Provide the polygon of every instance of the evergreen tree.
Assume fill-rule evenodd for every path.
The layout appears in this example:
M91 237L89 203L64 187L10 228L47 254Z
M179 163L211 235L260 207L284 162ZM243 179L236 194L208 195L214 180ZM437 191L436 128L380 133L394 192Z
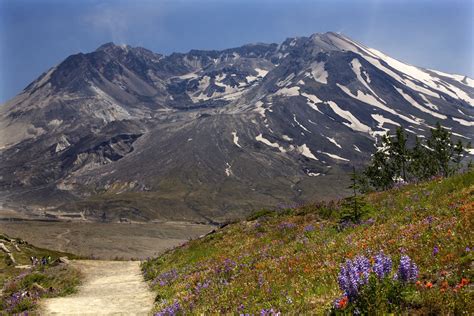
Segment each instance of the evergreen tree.
M427 145L431 152L431 157L432 155L436 173L444 176L448 176L455 172L459 169L461 160L463 159L464 146L460 139L455 145L451 139L451 133L447 129L443 128L439 122L438 122L435 129L431 129L431 136L427 141ZM450 163L454 161L454 166Z
M408 171L412 179L416 181L420 181L428 179L437 172L431 157L430 152L423 144L419 137L415 137L415 145L409 153L410 157L410 163L408 169Z
M405 131L402 127L398 127L396 131L395 137L391 138L389 144L388 151L390 159L393 160L395 171L397 178L401 178L405 181L408 181L407 171L409 159L410 159L409 152L407 148L407 143L408 139L407 135Z
M461 167L461 162L464 157L465 157L465 152L464 154L465 149L469 148L471 144L469 143L468 142L465 146L460 139L454 146L454 150L453 148L454 154L453 161L455 165L454 167L454 171L458 171Z
M354 166L351 175L351 184L348 188L353 192L352 196L345 199L343 206L343 210L344 212L342 218L343 221L351 221L355 223L359 223L363 214L363 208L365 203L361 195L359 194L361 190L360 181L360 175L356 171Z
M372 160L370 164L366 169L364 173L369 180L370 185L379 191L379 189L386 190L392 186L396 177L396 169L393 162L390 158L390 154L391 140L390 136L387 132L387 135L382 136L382 144L374 154Z
M451 138L452 134L438 122L435 129L431 129L431 136L425 141L417 137L413 149L407 148L408 138L403 128L397 128L396 134L392 136L388 133L382 137L382 145L373 156L371 162L364 172L370 185L377 190L385 190L391 188L397 180L401 178L405 181L417 181L424 180L436 175L450 176L461 168L461 162L465 155L465 150L466 146L459 140L455 144Z

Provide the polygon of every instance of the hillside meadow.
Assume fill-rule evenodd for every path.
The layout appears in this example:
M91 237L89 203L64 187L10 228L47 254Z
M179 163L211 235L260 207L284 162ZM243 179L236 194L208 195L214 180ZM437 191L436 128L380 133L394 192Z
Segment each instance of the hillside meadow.
M358 223L342 222L343 201L311 204L300 207L274 210L261 210L243 221L230 224L203 238L193 240L158 257L144 261L142 271L156 294L155 310L158 315L210 313L259 314L265 315L310 313L315 314L354 312L362 310L379 313L388 312L418 314L474 314L473 275L473 259L474 171L444 179L438 178L428 182L403 186L388 191L369 194L362 197L365 204L362 220ZM371 289L365 291L355 300L348 299L341 286L340 267L349 260L358 260L362 256L366 258L372 284L382 296L376 293L375 301L367 303ZM380 252L390 259L391 268L383 281L377 281L374 273ZM407 256L416 267L416 273L410 281L402 282L400 272ZM396 290L397 302L386 300Z

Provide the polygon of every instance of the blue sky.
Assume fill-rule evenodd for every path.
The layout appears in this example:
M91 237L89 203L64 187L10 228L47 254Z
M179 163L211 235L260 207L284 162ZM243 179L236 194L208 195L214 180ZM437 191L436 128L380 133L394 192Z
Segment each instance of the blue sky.
M142 46L160 53L183 52L193 49L219 49L233 47L252 42L280 42L288 37L309 35L313 33L331 31L341 32L356 40L408 63L453 73L459 73L474 77L473 47L474 29L474 0L313 0L186 0L159 1L143 0L0 0L0 102L4 102L16 94L48 68L60 62L71 54L91 51L105 42L113 41L118 44L126 43L135 46Z

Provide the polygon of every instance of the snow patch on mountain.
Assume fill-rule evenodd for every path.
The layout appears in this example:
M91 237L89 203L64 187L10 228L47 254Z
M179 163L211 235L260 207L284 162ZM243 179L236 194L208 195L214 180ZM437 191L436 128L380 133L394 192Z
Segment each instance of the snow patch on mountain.
M400 124L390 119L386 118L382 115L378 114L371 114L371 116L374 120L378 122L378 126L376 126L380 129L382 129L382 131L373 131L372 134L374 137L378 135L380 136L385 134L386 132L390 130L390 128L385 128L384 125L385 123L390 124L397 126L401 126Z
M342 123L347 126L356 131L367 133L371 133L371 128L364 124L360 121L351 113L349 111L343 110L334 102L332 101L328 101L327 103L333 111L336 114L342 118L348 121L350 123L344 122Z
M274 94L276 95L289 96L287 97L299 96L300 93L299 92L300 87L296 86L292 86L294 87L288 88L285 87L280 89Z
M419 94L420 97L424 100L425 104L425 105L434 110L439 111L439 108L435 105L430 102L424 94Z
M63 120L54 119L48 122L48 126L52 126L56 127L61 125L63 122Z
M256 112L264 118L265 118L265 112L266 110L264 106L263 107L264 103L262 101L258 101L255 103L255 107L254 111Z
M339 148L343 149L342 148L341 145L333 138L326 136L324 136L325 138Z
M311 133L311 131L310 131L297 120L296 115L297 114L293 114L293 119L299 127L300 127L304 130L309 133Z
M263 78L267 75L269 71L267 70L262 69L258 68L255 68L255 71L259 74L256 76Z
M195 72L192 72L185 74L177 77L177 78L185 80L188 79L194 79L199 77L199 75Z
M316 111L322 114L324 113L318 108L317 103L322 103L325 101L320 100L317 96L309 94L303 92L300 94L308 100L306 101L308 105L309 106Z
M242 148L240 144L238 143L239 139L238 135L237 137L237 132L235 131L231 133L233 137L233 142L237 147Z
M302 155L306 157L314 160L318 160L318 159L311 151L306 144L304 144L302 145L297 147L298 152Z
M351 66L353 71L356 75L357 79L375 96L379 99L383 101L372 89L362 76L362 66L359 60L355 58L351 61Z
M231 165L227 162L226 161L226 166L225 173L228 178L230 176L233 175L231 168Z
M319 110L318 106L314 103L310 101L312 100L307 100L307 105L311 107L314 110L322 114L325 114L320 110Z
M421 105L409 95L403 92L403 90L398 88L394 87L401 96L408 102L416 108L421 111L429 114L437 118L443 119L443 120L447 119L447 115L443 115L433 111L426 108Z
M246 79L249 84L259 79L259 78L255 76L249 75L250 76L246 76Z
M317 152L328 156L333 159L337 160L346 161L346 162L350 161L350 160L339 156L335 154L333 154L326 152L321 151L317 151Z
M284 87L284 86L288 85L295 76L295 73L291 73L283 80L281 80L276 83L276 85L280 87Z
M69 147L71 145L67 138L63 135L62 135L56 144L55 148L55 152L57 153L62 151Z
M378 114L372 114L371 117L379 123L379 127L382 128L382 126L386 123L392 124L397 126L401 126L400 124L390 119L386 118L382 115Z
M286 153L286 150L277 143L276 142L274 143L265 138L264 138L262 134L260 134L254 138L258 141L263 143L268 146L279 149L280 152L285 153Z
M441 76L442 76L455 80L467 86L474 88L474 80L466 76L462 75L454 74L450 74L435 70L430 69L428 70Z
M221 99L231 101L231 100L235 100L241 97L245 90L238 90L238 91L231 93L225 95L220 98Z
M473 121L469 121L462 119L454 117L452 119L462 125L467 126L474 126L474 122Z
M394 110L385 105L381 103L371 95L365 93L359 90L357 90L357 94L353 95L351 91L346 87L342 85L338 84L336 85L345 93L349 96L350 96L362 102L376 107L382 110L390 113L397 116L406 121L413 124L420 125L420 123L402 114L400 114Z
M379 51L375 49L370 49L370 51L376 55L390 66L395 69L399 71L409 77L421 82L426 85L430 88L434 90L439 91L448 95L454 98L461 99L474 106L474 99L470 97L467 93L456 87L452 85L433 76L426 71L414 66L406 64L386 55Z

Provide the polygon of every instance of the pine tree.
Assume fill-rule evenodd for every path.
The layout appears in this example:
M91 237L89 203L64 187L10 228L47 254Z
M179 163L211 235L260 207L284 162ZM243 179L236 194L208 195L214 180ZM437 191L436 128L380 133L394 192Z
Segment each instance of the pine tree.
M457 140L459 141L454 145L453 153L454 151L453 159L454 165L455 163L454 170L454 171L458 171L461 167L461 162L465 155L464 151L465 149L470 147L470 143L464 145L461 140Z
M451 140L452 135L450 131L442 127L438 121L435 129L431 129L431 136L425 141L417 137L413 149L407 148L408 138L403 128L398 128L394 137L388 133L382 137L382 144L374 154L370 163L363 173L367 178L370 185L377 190L385 190L391 188L394 184L396 180L401 178L405 181L419 181L428 179L433 176L440 175L447 177L458 171L461 167L462 160L465 156L465 151L466 145L459 139L456 144Z
M408 171L412 179L416 181L422 181L428 179L436 173L436 168L434 168L434 164L429 150L425 147L420 138L416 137L415 140L415 146L411 149L409 153L410 159L410 163L408 169Z
M374 154L371 162L364 172L365 176L369 179L369 183L377 190L381 189L384 190L388 189L393 186L394 180L396 176L396 169L393 162L390 158L391 139L388 133L382 137L382 144Z
M354 166L351 175L351 184L348 188L353 192L352 196L345 199L343 206L343 210L344 212L342 218L343 221L351 221L355 223L359 223L363 214L363 208L365 204L364 200L360 194L361 188L359 178L360 180L360 175L356 171Z
M443 128L439 122L438 122L435 129L431 129L431 136L427 141L427 145L431 152L437 173L446 177L457 171L460 167L460 163L464 155L464 144L459 140L455 145L451 139L451 133L447 129ZM454 165L451 164L452 161Z
M402 127L397 128L395 137L392 137L390 141L388 150L390 158L393 160L396 176L401 178L405 181L408 181L407 171L409 158L409 151L407 148L407 143L408 139L407 135L405 131Z

